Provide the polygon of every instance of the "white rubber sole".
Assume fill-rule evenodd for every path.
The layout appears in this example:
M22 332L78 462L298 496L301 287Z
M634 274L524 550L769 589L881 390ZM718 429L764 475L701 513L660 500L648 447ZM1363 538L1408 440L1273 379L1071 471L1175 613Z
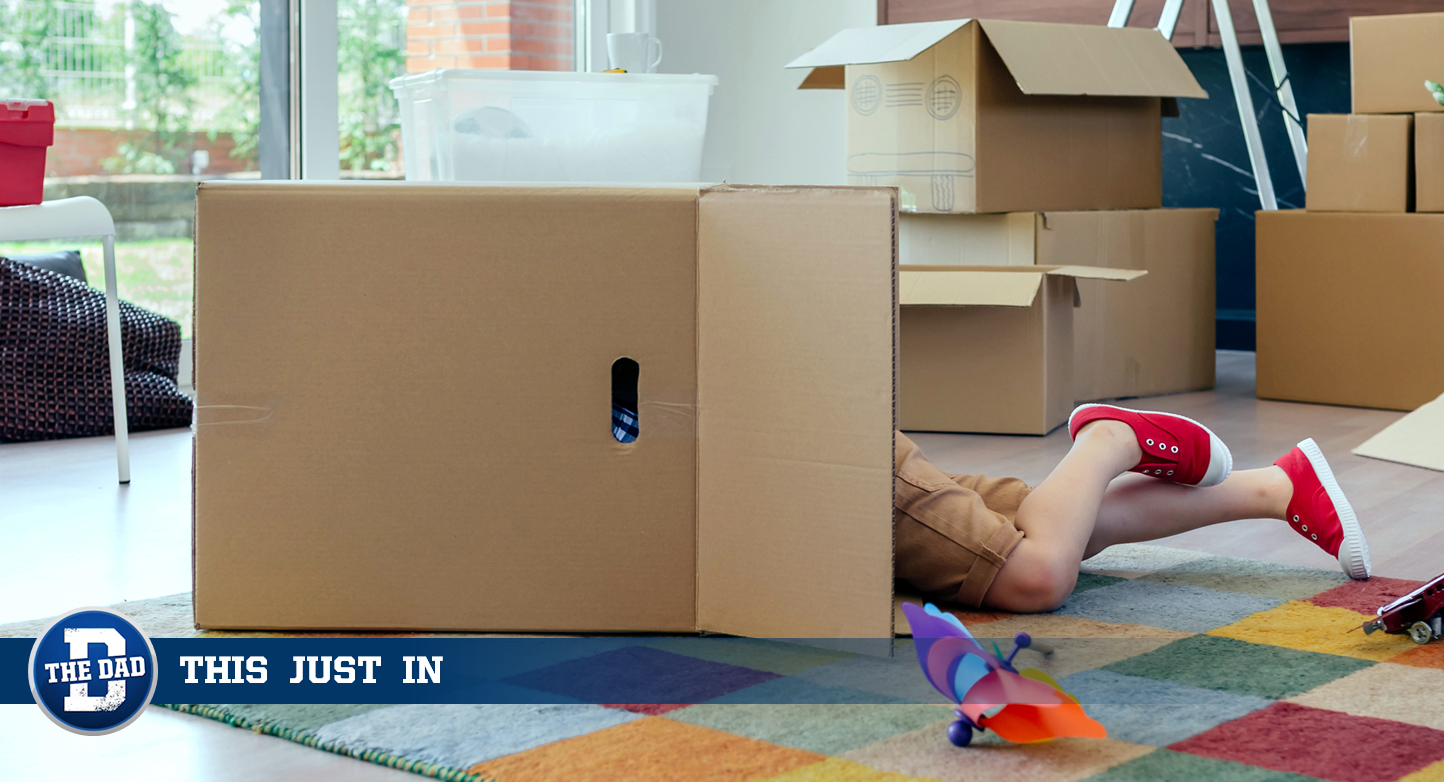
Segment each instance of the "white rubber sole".
M1298 448L1305 454L1334 506L1339 518L1344 536L1338 552L1338 560L1343 571L1355 580L1368 579L1371 574L1371 564L1369 550L1355 513L1345 497L1331 469L1317 444L1310 438L1299 443Z
M1105 408L1141 414L1161 416L1182 420L1200 427L1210 436L1210 460L1208 469L1198 484L1179 484L1200 487L1214 486L1224 481L1231 473L1233 466L1232 454L1227 447L1209 428L1198 422L1181 415L1157 411L1148 411L1136 410L1113 405L1091 403L1080 405L1070 414L1068 430L1072 431L1072 419L1082 411L1093 408Z

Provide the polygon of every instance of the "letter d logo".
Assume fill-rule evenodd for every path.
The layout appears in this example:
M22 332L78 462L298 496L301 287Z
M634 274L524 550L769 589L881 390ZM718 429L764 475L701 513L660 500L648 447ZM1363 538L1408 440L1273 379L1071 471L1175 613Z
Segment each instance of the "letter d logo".
M138 718L152 698L156 685L156 656L150 641L127 617L103 608L82 608L56 619L36 641L30 657L29 676L32 693L45 716L68 731L84 735L101 735L119 730Z

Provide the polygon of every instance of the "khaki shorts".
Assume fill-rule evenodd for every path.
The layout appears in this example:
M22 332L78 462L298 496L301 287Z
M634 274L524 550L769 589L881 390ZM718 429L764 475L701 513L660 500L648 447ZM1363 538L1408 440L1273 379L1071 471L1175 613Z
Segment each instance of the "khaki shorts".
M1007 557L1025 535L1013 525L1017 510L1031 489L1020 479L946 474L932 465L910 439L900 433L896 434L894 515L895 553L895 574L932 598L978 607Z

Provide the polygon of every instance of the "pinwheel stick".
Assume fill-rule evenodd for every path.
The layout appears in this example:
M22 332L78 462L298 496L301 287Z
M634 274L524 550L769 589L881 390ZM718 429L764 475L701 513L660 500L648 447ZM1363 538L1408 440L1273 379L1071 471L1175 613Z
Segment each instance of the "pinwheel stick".
M1028 634L1024 632L1020 632L1014 637L1015 644L1014 648L1007 658L1006 662L1011 665L1013 659L1020 649L1031 648L1035 651L1047 656L1052 654L1054 650L1053 646L1045 642L1035 640Z

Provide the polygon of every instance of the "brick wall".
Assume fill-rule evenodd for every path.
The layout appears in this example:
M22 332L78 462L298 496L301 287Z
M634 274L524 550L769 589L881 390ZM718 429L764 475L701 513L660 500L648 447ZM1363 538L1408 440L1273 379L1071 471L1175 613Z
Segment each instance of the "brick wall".
M414 73L440 68L532 70L571 70L573 66L573 20L574 0L407 0L409 8L407 32L407 72Z
M144 132L88 128L74 128L56 127L53 146L47 150L46 177L102 176L110 173L103 167L103 160L118 155L118 147L125 141L144 137ZM205 133L194 133L192 150L208 150L210 161L206 174L225 174L254 169L254 165L246 161L230 157L235 144L229 133L218 134L215 141L211 141ZM189 169L177 173L189 174Z

